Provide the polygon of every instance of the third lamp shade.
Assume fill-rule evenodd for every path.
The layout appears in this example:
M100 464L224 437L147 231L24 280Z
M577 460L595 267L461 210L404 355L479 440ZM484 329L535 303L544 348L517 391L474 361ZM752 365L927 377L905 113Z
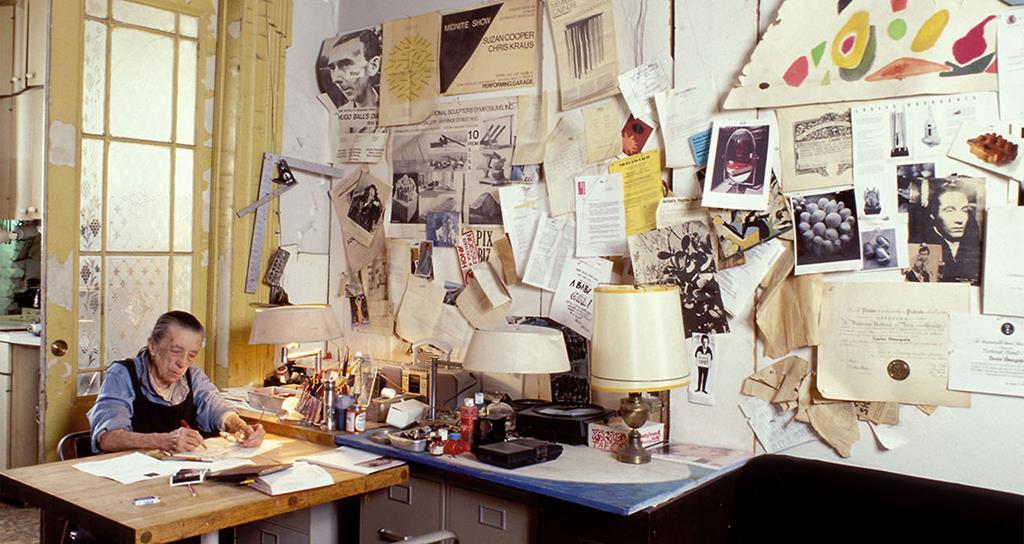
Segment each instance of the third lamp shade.
M591 386L600 390L620 392L656 391L683 386L689 384L689 367L686 356L680 294L678 286L599 286L595 291L595 306L592 327L591 362Z
M466 352L463 365L465 369L493 373L508 373L535 374L564 372L570 370L568 357L563 335L561 331L545 327L526 325L510 325L508 326L489 326L480 328L475 331Z
M342 337L342 330L331 307L326 305L290 305L257 310L251 329L249 344L282 344L324 341Z

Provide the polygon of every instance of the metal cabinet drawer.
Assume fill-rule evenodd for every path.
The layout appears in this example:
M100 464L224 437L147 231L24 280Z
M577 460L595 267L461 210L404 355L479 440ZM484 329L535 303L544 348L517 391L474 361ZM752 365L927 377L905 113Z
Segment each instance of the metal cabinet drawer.
M244 525L237 528L236 533L236 544L311 544L309 536L293 529L265 521L261 521Z
M362 499L360 519L360 542L364 544L386 542L378 536L382 529L398 536L417 536L442 529L444 506L444 483L415 477L410 477L409 481L364 495Z
M524 544L537 541L536 535L539 522L539 514L537 508L524 504L450 485L448 485L448 528L459 536L460 541L469 543L482 542L489 544Z

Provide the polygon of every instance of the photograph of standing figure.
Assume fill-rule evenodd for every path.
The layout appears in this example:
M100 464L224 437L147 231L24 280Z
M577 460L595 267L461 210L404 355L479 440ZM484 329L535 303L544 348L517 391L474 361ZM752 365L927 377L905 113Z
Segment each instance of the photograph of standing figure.
M687 340L688 351L692 353L690 364L691 383L688 392L688 399L691 403L707 405L714 405L714 384L715 348L713 342L713 336L706 334L697 334ZM699 345L694 348L698 341Z

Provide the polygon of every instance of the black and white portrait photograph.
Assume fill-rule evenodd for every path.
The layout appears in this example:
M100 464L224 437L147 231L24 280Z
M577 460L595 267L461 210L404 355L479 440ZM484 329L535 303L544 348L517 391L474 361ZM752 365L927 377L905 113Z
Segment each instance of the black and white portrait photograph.
M692 403L706 405L714 405L715 379L717 363L717 349L714 343L714 336L707 334L696 334L687 339L687 353L690 357L690 384L688 390L688 400Z
M345 232L352 236L361 244L369 246L377 229L381 226L384 213L390 199L391 187L386 182L363 171L358 182L349 194L348 210L345 214L344 228Z
M689 221L684 223L632 236L628 240L634 275L638 284L672 284L680 286L685 335L727 333L730 329L727 315L722 300L715 259L714 235L704 221Z
M985 179L951 175L944 178L935 178L923 183L919 194L909 202L909 243L914 244L932 244L940 247L941 253L938 274L940 282L966 282L977 286L981 280L983 217L985 206Z
M774 134L767 121L731 121L714 122L709 153L708 173L704 181L702 205L706 207L763 210L767 208L770 176L769 167L769 154L774 148Z
M791 204L797 226L796 239L796 274L805 274L849 270L858 270L862 268L859 221L855 200L855 191L853 187L834 191L799 193L791 196Z
M376 110L378 106L381 65L381 27L377 26L344 33L326 40L322 44L316 64L317 80L321 91L327 94L337 109L357 109L364 108Z
M913 244L908 244L909 263L909 267L904 270L904 281L914 283L927 283L938 282L938 273L942 251L941 246L934 244Z

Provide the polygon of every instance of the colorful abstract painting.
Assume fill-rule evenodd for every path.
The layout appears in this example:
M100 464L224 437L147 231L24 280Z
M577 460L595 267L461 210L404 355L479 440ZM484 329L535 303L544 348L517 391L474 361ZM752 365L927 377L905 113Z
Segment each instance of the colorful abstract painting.
M995 37L995 16L1010 7L998 0L817 0L786 0L779 9L777 20L765 33L724 104L725 109L761 108L914 95L996 90Z

